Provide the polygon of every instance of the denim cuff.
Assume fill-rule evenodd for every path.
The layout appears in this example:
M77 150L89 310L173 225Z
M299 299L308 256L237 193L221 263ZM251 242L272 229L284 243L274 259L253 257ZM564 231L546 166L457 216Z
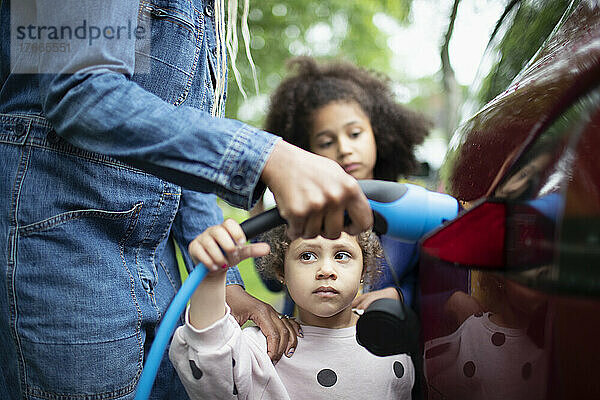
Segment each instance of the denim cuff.
M228 269L226 275L226 285L238 285L242 286L245 291L245 286L239 270L237 266L235 266Z
M222 171L216 178L221 187L230 188L227 192L217 193L218 196L234 205L240 205L246 209L250 209L262 196L266 187L260 180L263 169L277 141L281 138L256 128L243 124L233 137L224 154L224 161Z

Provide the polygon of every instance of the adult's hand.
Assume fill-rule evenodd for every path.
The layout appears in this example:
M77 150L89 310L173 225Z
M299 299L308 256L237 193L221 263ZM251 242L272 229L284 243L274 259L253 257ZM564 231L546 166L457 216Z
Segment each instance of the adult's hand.
M292 240L299 237L310 238L320 235L333 239L339 237L340 233L345 230L350 234L355 235L370 228L373 223L372 211L356 180L345 172L336 162L301 149L279 139L266 163L261 178L273 193L281 215L288 223L288 234ZM344 227L344 215L346 211L351 220L351 225Z
M267 352L272 361L277 362L284 353L287 357L291 357L297 346L297 336L302 336L300 325L294 319L281 318L281 315L271 306L250 295L240 285L228 285L226 288L226 301L231 309L231 313L239 324L243 325L246 321L251 320L258 326L266 337L267 343Z
M393 287L386 288L362 294L354 299L352 303L352 307L359 309L366 310L370 304L379 299L384 298L390 298L396 300L402 300L399 295L397 290Z

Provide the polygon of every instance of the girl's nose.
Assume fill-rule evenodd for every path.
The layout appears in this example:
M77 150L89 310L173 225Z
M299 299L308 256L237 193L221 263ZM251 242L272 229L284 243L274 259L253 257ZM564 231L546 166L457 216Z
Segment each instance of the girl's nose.
M332 266L330 262L325 261L321 263L320 263L319 267L317 270L316 277L318 280L321 279L330 279L334 280L337 279L337 275L334 268Z
M341 159L346 156L352 153L353 152L352 145L348 139L342 136L338 138L338 157Z

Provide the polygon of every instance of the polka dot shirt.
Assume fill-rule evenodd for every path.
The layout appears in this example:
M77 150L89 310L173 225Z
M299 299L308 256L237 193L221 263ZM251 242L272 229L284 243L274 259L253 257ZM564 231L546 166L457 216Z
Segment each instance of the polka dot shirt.
M490 319L490 313L478 313L469 317L458 330L450 335L432 340L425 344L425 365L429 388L429 392L434 393L440 398L459 399L490 399L533 400L546 398L545 388L547 380L547 354L530 339L524 329L507 328L499 326Z
M259 329L254 327L242 330L229 314L204 330L197 330L188 325L178 328L171 345L170 356L187 391L193 399L216 398L279 399L410 399L415 377L414 367L410 358L406 355L379 357L373 355L357 343L355 327L336 329L321 328L303 325L304 338L298 338L298 346L291 358L284 357L274 366L266 353L266 339Z

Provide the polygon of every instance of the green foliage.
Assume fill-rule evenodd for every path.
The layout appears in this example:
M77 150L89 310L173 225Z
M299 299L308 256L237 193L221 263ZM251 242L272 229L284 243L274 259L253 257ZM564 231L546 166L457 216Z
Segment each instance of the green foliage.
M392 54L386 42L386 37L372 20L377 13L384 13L400 22L406 21L410 8L411 0L363 0L359 1L333 0L326 1L304 0L285 2L278 0L266 0L262 1L251 1L248 22L250 30L252 56L257 68L260 93L268 96L287 73L286 62L291 56L308 55L324 59L338 58L354 62L362 66L382 71L389 70L389 64ZM265 113L250 115L239 115L238 111L244 101L230 68L229 72L227 108L226 116L243 120L260 127ZM257 100L251 70L245 55L243 40L238 26L239 51L236 65L241 73L244 90L248 93L249 101ZM241 1L238 15L242 16Z

